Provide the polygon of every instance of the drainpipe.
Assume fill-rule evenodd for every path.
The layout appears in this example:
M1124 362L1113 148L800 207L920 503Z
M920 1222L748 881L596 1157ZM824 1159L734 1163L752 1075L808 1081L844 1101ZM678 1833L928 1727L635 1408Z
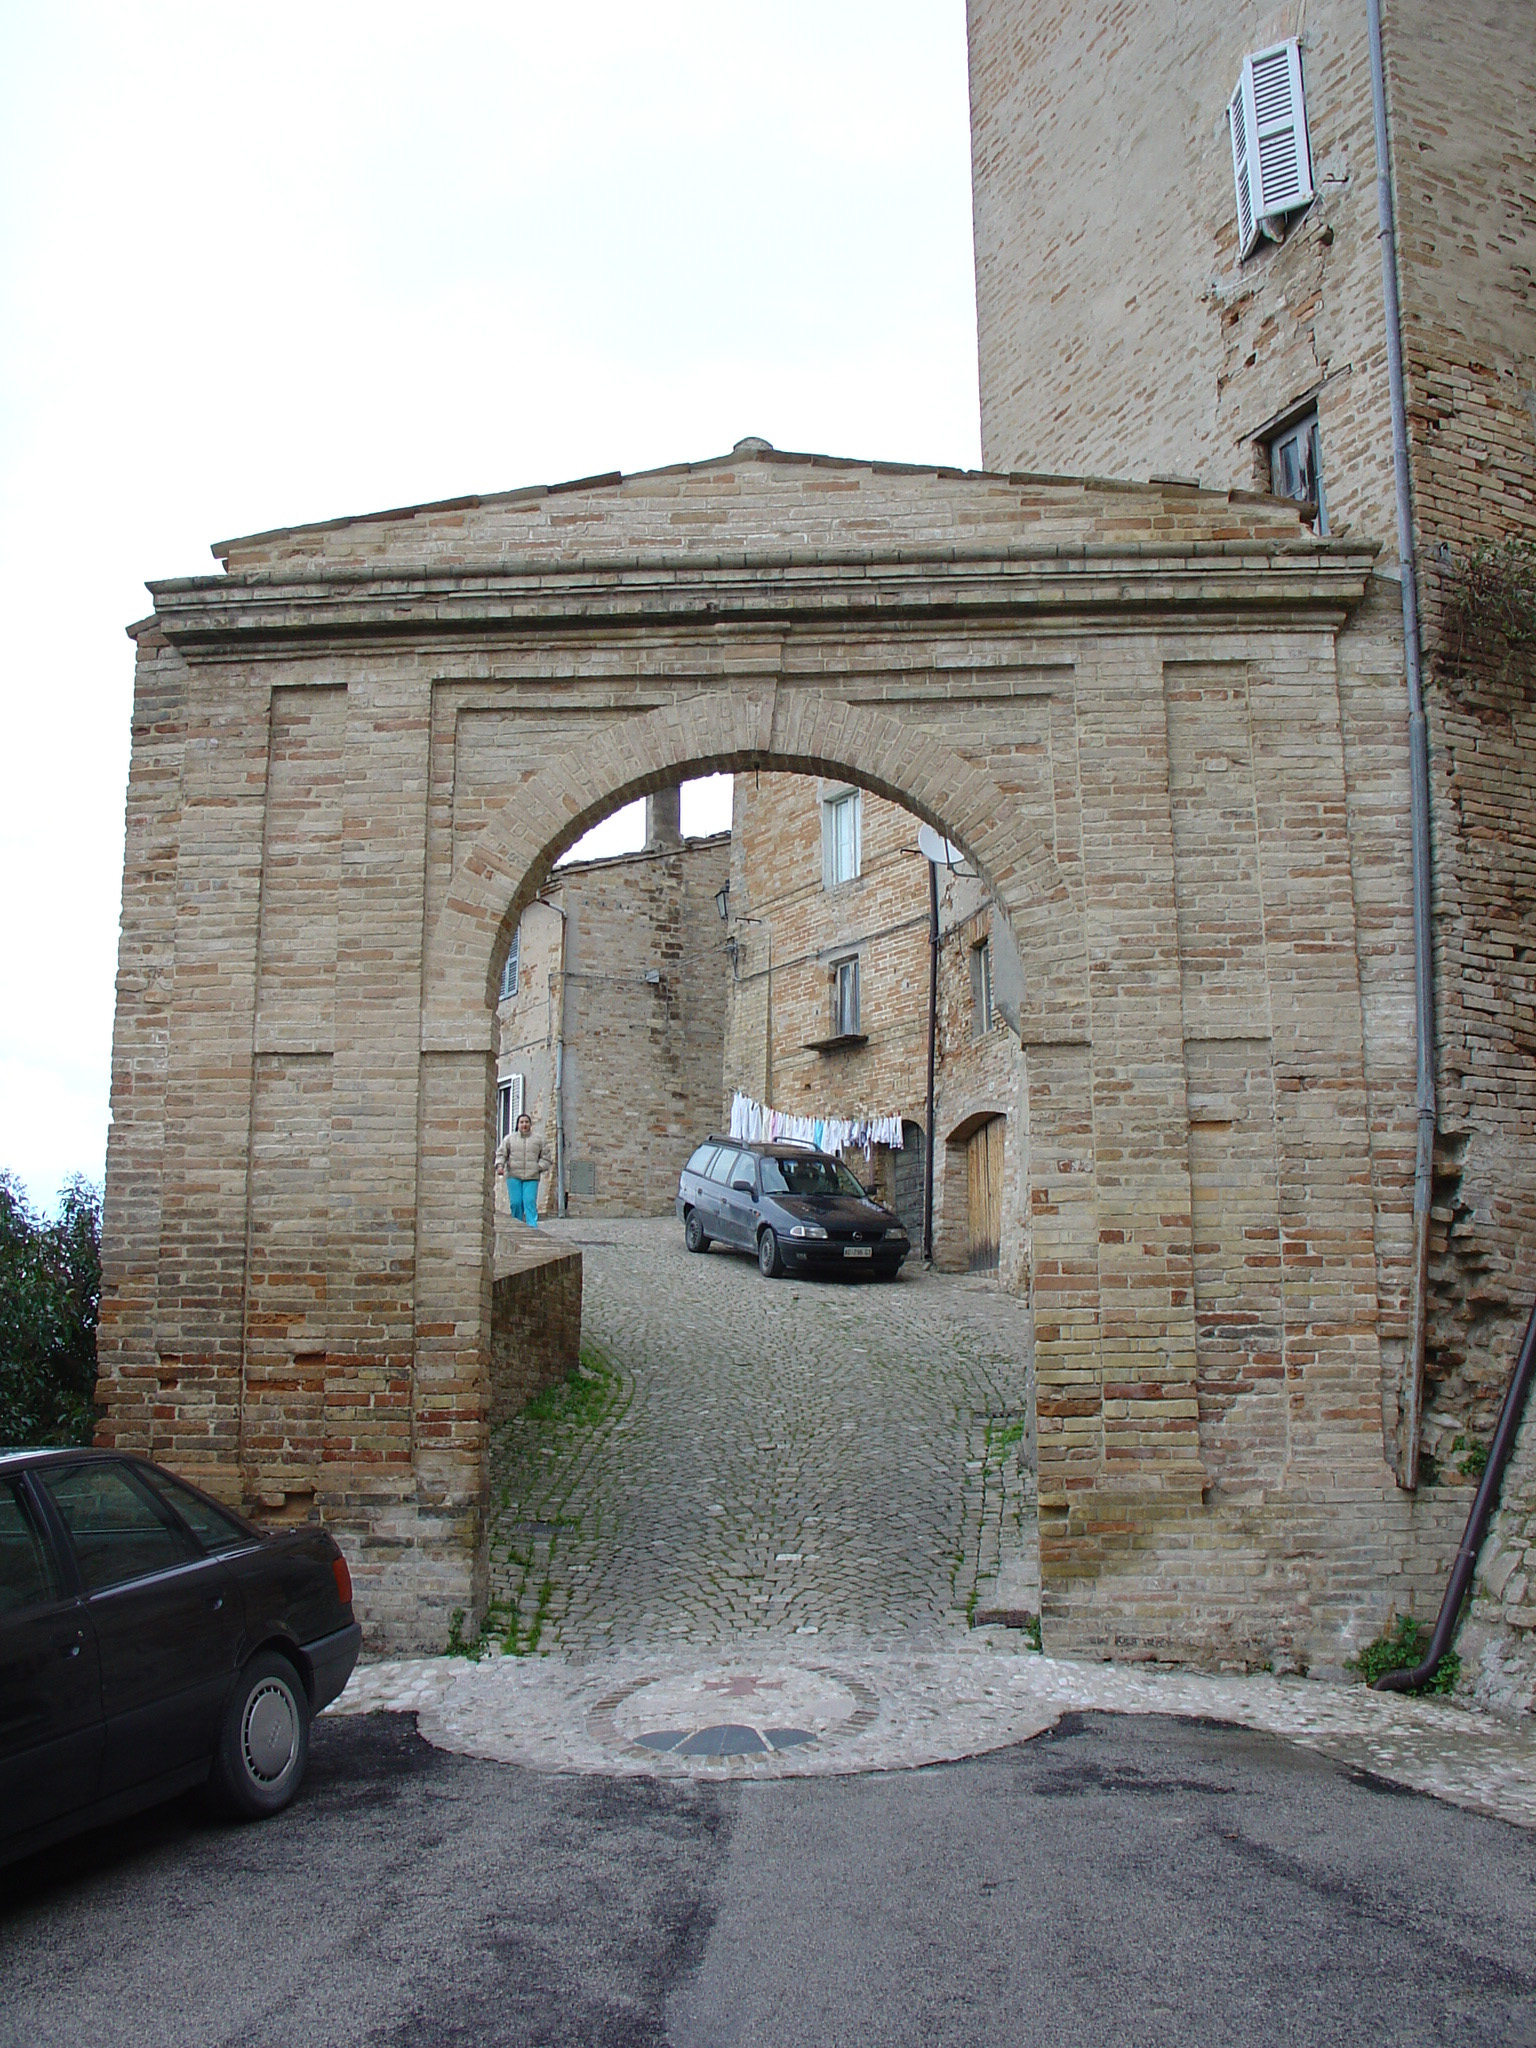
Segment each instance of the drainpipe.
M922 1256L931 1265L933 1257L933 1212L935 1124L935 1065L937 990L939 955L939 928L937 866L929 859L930 961L928 1025L924 1206Z
M1421 657L1394 221L1379 0L1367 0L1386 340L1392 431L1398 547L1409 713L1415 1001L1417 1053L1417 1134L1414 1191L1414 1240L1409 1323L1409 1350L1399 1431L1397 1481L1406 1490L1416 1489L1427 1325L1428 1247L1436 1102L1434 1075L1434 1001L1431 927L1430 808L1426 724L1422 692Z
M561 937L559 961L560 991L554 1049L555 1173L556 1214L563 1217L567 1212L564 1099L563 1094L563 1061L566 1035L565 1022L566 1011L568 915L560 905L539 899L561 919Z
M1502 1479L1517 1439L1532 1380L1536 1375L1536 1307L1534 1303L1516 1365L1504 1402L1482 1480L1478 1488L1426 1656L1420 1664L1411 1669L1386 1672L1375 1683L1376 1690L1413 1691L1430 1681L1451 1642L1472 1580L1489 1521L1498 1502Z

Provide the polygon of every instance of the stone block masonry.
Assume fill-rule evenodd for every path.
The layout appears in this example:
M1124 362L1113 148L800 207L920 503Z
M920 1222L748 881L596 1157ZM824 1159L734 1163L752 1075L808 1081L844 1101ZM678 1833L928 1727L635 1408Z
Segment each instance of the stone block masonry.
M440 1647L455 1609L480 1612L496 1319L493 1148L500 972L518 922L586 828L620 804L718 769L853 782L956 839L1018 945L1026 983L1009 1127L1036 1365L1043 1619L1048 1643L1212 1659L1335 1662L1440 1579L1458 1529L1436 1492L1401 1496L1383 1454L1384 1406L1396 1397L1411 1172L1411 974L1401 845L1407 738L1387 687L1402 654L1371 546L1308 536L1290 507L1236 493L905 470L754 450L649 477L428 508L229 543L224 574L155 586L156 617L139 626L100 1343L103 1439L163 1457L261 1514L319 1516L347 1547L371 1642Z

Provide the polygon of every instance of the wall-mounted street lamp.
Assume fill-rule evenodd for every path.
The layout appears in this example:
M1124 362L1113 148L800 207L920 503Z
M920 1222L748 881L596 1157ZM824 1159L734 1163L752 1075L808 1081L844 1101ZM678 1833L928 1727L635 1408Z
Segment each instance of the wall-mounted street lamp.
M730 884L729 880L715 893L714 900L717 910L722 922L728 921L729 915L729 906Z

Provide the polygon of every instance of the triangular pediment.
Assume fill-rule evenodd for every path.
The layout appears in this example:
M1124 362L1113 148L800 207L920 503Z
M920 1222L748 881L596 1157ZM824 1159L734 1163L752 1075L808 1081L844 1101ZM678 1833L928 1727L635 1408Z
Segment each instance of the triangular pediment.
M1294 506L1251 493L1208 492L1174 478L1144 482L962 471L777 451L755 439L708 460L624 476L619 473L337 519L218 543L213 550L231 573L288 573L304 564L367 569L389 562L416 569L512 569L534 561L593 563L686 553L731 554L802 548L809 558L865 551L888 556L906 547L986 551L997 548L1295 539L1304 533Z

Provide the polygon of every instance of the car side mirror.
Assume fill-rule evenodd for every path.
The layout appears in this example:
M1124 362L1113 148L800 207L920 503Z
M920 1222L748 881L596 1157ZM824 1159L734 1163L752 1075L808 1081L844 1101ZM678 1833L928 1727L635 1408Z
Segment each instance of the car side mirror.
M732 1191L750 1195L754 1193L753 1182L738 1179L732 1183Z

